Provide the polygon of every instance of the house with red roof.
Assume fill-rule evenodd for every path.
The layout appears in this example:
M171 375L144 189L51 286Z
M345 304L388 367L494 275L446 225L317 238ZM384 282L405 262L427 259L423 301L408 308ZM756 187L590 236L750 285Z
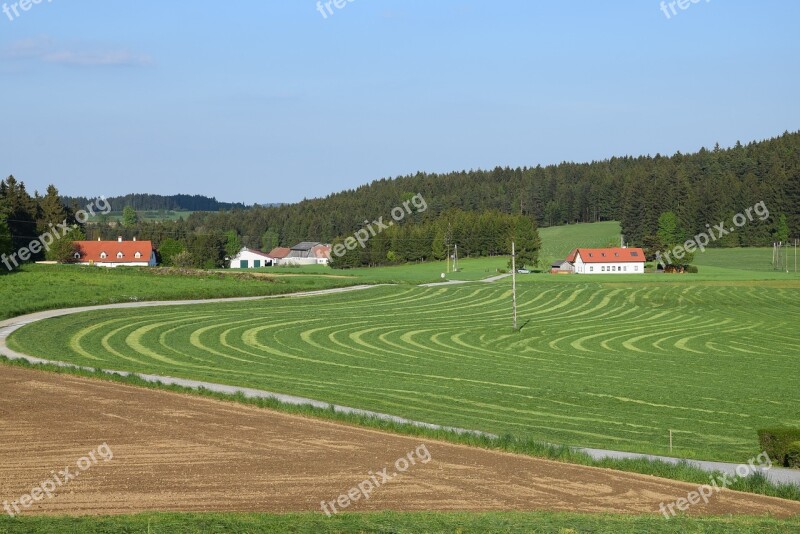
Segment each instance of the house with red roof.
M156 255L151 241L139 241L135 238L131 241L124 241L121 236L115 241L75 241L76 251L74 255L74 263L85 265L91 265L104 267L133 266L152 267L156 266Z
M578 248L572 251L566 261L571 263L574 267L574 272L578 274L643 274L646 260L644 252L641 248L615 247L611 248Z

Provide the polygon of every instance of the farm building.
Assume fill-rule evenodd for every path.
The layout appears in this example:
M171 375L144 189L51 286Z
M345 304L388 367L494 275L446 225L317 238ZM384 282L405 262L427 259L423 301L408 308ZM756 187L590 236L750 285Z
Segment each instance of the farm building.
M135 238L131 241L123 241L122 236L115 241L74 241L77 249L74 255L75 263L83 265L92 265L104 267L135 266L154 267L156 263L156 256L151 241L139 241Z
M567 260L562 260L552 263L550 271L553 274L570 274L575 272L574 264Z
M291 251L291 249L287 247L276 247L266 254L273 260L273 266L279 265L288 255Z
M290 253L280 262L283 265L318 265L316 264L326 265L330 262L331 246L313 242L302 242L290 248Z
M614 248L579 248L570 253L566 261L573 265L575 274L644 274L645 254L641 248L626 248L616 247Z
M230 259L230 268L257 268L271 266L274 264L274 259L267 254L256 250L251 250L244 246L235 256Z

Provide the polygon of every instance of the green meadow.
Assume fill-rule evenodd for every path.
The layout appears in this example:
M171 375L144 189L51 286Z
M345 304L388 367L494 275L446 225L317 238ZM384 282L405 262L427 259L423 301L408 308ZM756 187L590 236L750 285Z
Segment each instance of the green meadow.
M92 312L52 319L24 327L9 338L9 345L22 352L88 366L183 377L287 393L431 422L557 443L662 454L668 453L668 430L674 431L674 455L741 462L758 452L756 429L777 424L800 425L800 374L796 373L800 351L800 280L765 272L766 280L742 283L740 270L731 274L707 281L692 275L594 276L522 275L518 277L519 332L511 331L511 279L436 287L382 286L355 293L237 303Z

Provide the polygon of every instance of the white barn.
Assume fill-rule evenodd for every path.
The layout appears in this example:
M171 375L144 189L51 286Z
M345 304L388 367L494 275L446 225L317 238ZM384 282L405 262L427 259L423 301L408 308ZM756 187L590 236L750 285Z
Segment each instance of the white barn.
M249 268L259 268L272 266L274 260L269 255L257 250L251 250L244 246L235 256L230 259L230 268L240 268L244 269Z
M644 268L646 260L644 252L641 248L618 248L579 248L574 250L568 258L574 265L575 273L580 274L644 274Z

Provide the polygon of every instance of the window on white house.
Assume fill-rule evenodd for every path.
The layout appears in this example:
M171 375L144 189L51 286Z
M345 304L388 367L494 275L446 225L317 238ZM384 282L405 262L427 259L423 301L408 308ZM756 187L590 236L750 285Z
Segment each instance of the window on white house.
M122 252L118 252L117 256L115 256L119 259L123 258L123 254Z
M136 259L140 259L142 256L143 255L139 252L136 252L135 257Z
M601 266L601 272L605 272L605 266Z
M101 252L100 257L101 259L105 259L107 258L107 254L105 252Z

